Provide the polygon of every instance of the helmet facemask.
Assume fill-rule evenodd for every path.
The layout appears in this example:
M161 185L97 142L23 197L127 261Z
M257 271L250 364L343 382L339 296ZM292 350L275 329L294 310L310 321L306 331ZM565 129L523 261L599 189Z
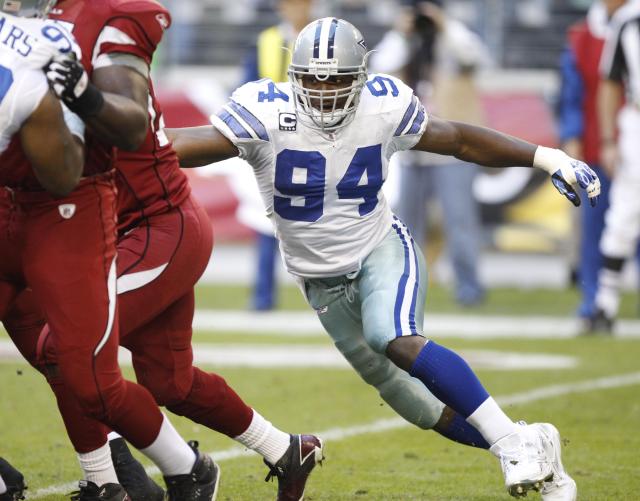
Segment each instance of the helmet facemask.
M21 17L34 18L46 18L52 7L56 4L57 0L0 0L1 7L1 11Z
M312 128L328 132L332 132L346 126L352 121L358 105L361 93L367 78L364 66L352 69L324 69L320 70L311 66L307 68L297 68L292 65L289 71L289 77L295 101L296 110L303 123ZM318 83L330 82L326 89L315 89L311 81L313 79Z

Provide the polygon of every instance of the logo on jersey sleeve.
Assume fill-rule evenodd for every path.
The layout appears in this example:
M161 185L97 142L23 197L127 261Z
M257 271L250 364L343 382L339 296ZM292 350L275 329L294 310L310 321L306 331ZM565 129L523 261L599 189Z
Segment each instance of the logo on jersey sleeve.
M282 131L296 131L297 127L297 116L293 113L279 113L279 129Z
M71 219L74 215L76 211L76 205L74 204L62 204L57 207L61 216L65 219Z

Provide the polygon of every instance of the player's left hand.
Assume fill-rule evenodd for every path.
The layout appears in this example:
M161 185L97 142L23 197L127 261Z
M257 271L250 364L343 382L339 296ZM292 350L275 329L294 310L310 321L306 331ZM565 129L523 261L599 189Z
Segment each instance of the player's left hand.
M592 207L597 204L600 193L600 180L594 171L585 163L569 156L562 150L538 146L534 154L533 166L545 170L551 177L552 182L556 189L577 207L581 205L581 200L577 189L585 190Z
M84 67L73 53L67 56L54 58L48 66L44 69L49 85L54 92L67 106L73 112L84 118L97 114L102 107L104 100L102 93L96 86L92 84Z
M552 182L556 189L577 207L581 205L581 200L576 188L578 187L586 191L592 208L598 203L601 188L600 181L597 175L586 163L567 156L567 161L562 163L559 169L554 172L551 177Z

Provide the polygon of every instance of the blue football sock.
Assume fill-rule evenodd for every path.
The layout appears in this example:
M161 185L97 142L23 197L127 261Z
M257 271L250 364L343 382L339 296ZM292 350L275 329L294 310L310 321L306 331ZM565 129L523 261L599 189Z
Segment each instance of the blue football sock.
M438 399L466 418L470 416L489 396L488 392L484 388L475 374L466 362L458 355L452 351L437 344L430 340L418 355L411 369L411 375L421 380Z
M438 433L447 438L456 442L466 445L483 449L489 449L489 445L477 429L470 425L460 414L456 413L454 418L450 422L445 430L439 429L433 429Z

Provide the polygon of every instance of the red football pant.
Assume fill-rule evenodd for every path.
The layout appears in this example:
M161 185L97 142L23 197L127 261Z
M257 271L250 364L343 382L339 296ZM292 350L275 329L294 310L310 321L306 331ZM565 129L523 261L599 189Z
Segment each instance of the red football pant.
M227 384L223 378L215 374L205 372L193 366L193 355L191 345L194 308L194 286L206 267L213 247L213 238L210 221L205 211L189 198L178 207L167 213L151 217L122 237L118 243L118 303L121 338L121 345L130 350L138 382L148 388L158 403L177 414L232 437L242 434L249 426L254 413ZM107 430L96 423L91 423L79 412L72 396L49 369L48 375L71 440L78 452L87 452L96 449L105 443ZM46 345L46 328L40 343L46 348L45 363L48 367L55 365L56 350Z
M27 286L31 291L32 299L40 308L52 331L46 342L55 348L58 378L86 415L114 429L138 448L148 447L156 438L162 422L162 416L149 392L143 387L124 380L117 364L118 328L115 289L115 191L111 174L83 180L72 194L64 199L55 200L42 193L18 193L3 197L1 216L3 225L12 230L1 234L2 262L14 266L10 269L0 266L0 277L7 283L14 284L16 292ZM33 329L35 312L28 307L29 300L21 304L0 307L9 318L4 320L14 339ZM33 348L28 348L18 339L21 351L26 354L33 354Z

